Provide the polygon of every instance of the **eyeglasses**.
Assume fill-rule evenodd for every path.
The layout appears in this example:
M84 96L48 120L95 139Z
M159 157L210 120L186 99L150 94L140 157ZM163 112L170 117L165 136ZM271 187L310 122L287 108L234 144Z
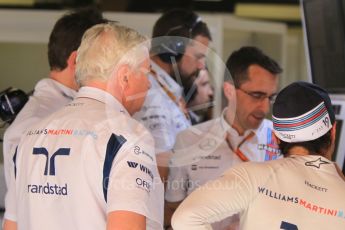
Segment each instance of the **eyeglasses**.
M243 92L248 95L253 99L257 101L262 101L267 98L268 98L269 102L272 104L274 103L276 98L277 94L274 94L269 96L265 93L261 92L249 92L240 88L235 88Z

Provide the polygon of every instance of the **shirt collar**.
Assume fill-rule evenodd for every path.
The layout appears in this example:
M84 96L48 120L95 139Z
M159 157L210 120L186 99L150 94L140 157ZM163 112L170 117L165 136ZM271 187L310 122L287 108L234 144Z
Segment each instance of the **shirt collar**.
M178 99L182 96L182 88L171 76L156 63L153 61L151 61L151 66L153 70L157 73L158 80L168 88Z
M221 124L222 130L225 134L228 130L232 129L232 128L229 124L225 119L226 111L227 111L227 107L222 111L221 116Z
M96 100L110 106L115 110L130 116L128 112L122 104L113 96L107 92L103 90L93 87L89 87L85 86L81 88L80 88L76 96L78 98L83 98L81 97L90 98Z
M55 80L51 78L47 78L50 80L54 87L56 87L58 91L60 91L64 97L70 98L71 100L76 96L77 92L77 91L66 86Z

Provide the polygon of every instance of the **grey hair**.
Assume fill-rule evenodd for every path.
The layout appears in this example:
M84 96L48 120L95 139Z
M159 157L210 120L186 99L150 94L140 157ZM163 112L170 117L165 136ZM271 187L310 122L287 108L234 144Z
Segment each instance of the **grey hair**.
M137 66L143 59L142 55L138 54L138 52L143 52L143 48L149 50L150 48L150 44L148 38L140 34L136 31L127 27L110 22L96 25L87 30L83 36L80 47L78 49L76 63L76 81L81 86L85 85L86 82L96 80L106 82L111 76L116 67L122 64L127 64L132 67Z

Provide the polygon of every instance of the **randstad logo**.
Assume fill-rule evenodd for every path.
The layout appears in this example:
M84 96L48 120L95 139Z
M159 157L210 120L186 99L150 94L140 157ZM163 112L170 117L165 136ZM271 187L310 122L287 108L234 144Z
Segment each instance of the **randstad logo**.
M61 148L56 151L52 154L50 155L47 149L43 147L38 147L40 148L35 147L37 148L33 148L33 155L43 155L44 158L45 156L45 165L43 174L46 176L48 175L51 176L55 176L56 174L55 160L57 156L66 156L70 155L70 148ZM68 187L66 182L64 185L60 185L52 183L47 182L46 184L28 184L27 187L27 192L30 193L34 194L53 195L64 196L68 195ZM38 162L42 159L37 159Z
M48 181L47 184L42 185L34 184L28 184L27 189L28 193L40 194L51 195L65 196L68 195L68 188L67 184L66 184L62 186L55 184L50 184Z
M45 158L45 162L44 175L48 175L48 166L49 168L49 175L51 176L55 176L56 171L55 168L55 158L58 156L65 156L70 155L70 148L61 148L51 155L49 155L49 153L47 149L43 147L39 147L41 148L33 148L33 155L43 155Z

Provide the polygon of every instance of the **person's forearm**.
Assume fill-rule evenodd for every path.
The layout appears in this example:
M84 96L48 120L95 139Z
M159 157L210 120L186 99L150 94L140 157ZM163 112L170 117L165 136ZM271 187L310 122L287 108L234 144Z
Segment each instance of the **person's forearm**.
M240 168L231 170L223 176L213 181L210 181L200 187L191 193L180 205L175 212L172 218L172 227L176 230L195 230L212 229L211 224L224 219L237 213L245 208L251 199L251 191L253 191L251 185L246 182L245 176L247 173L245 170Z
M4 223L3 230L17 230L17 224L16 222L5 219Z
M108 214L107 226L107 230L133 230L131 229L140 230L145 230L146 228L146 217L137 213L129 211L114 211Z

